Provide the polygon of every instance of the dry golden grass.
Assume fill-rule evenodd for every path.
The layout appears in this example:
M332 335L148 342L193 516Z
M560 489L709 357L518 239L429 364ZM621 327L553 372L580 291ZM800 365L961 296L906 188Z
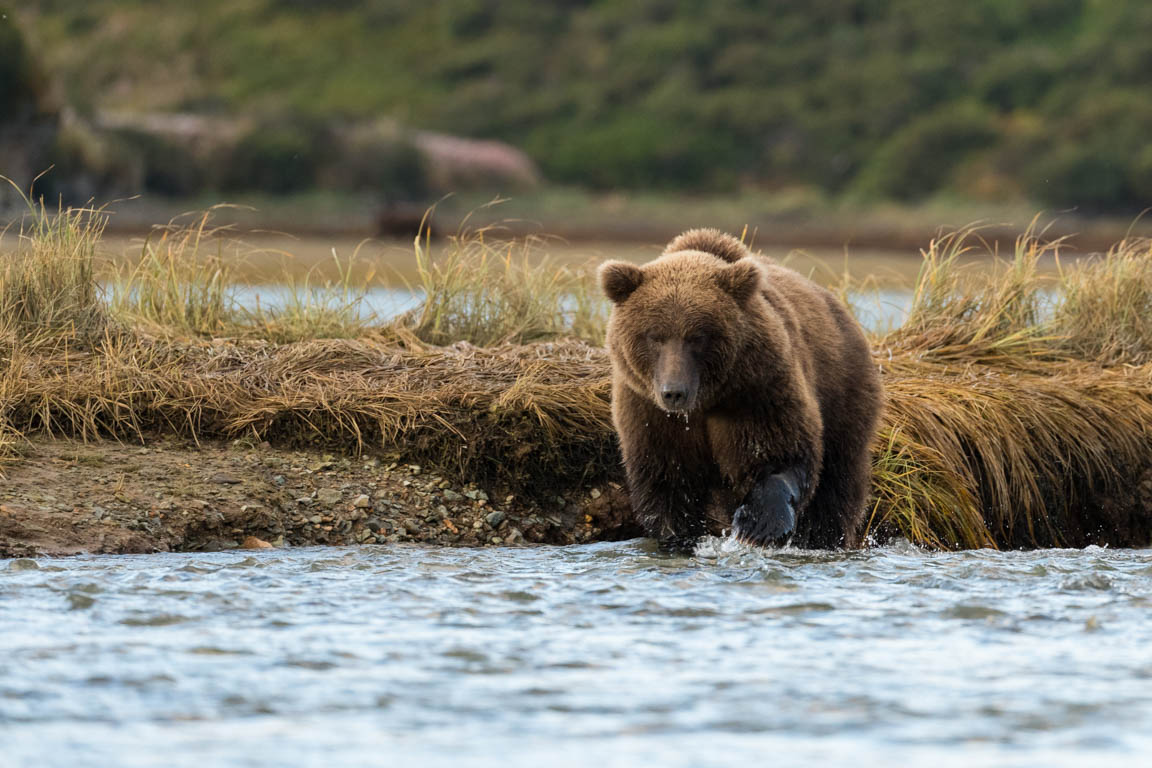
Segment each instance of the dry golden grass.
M249 436L285 442L396 450L449 473L521 494L551 496L621 472L609 414L609 364L603 348L577 340L524 341L577 331L568 276L521 271L505 250L481 239L479 245L457 244L447 260L424 264L428 301L421 312L384 327L354 327L359 339L306 339L318 325L306 322L284 337L243 319L222 321L238 338L219 338L210 316L156 309L131 324L103 324L73 280L60 282L60 295L5 277L2 296L37 296L44 317L74 317L59 327L76 328L88 315L55 307L89 308L88 334L64 333L51 345L25 320L30 302L6 300L0 311L10 341L0 352L0 444L30 433L138 437L174 432L198 438ZM1146 243L1123 243L1106 256L1067 266L1056 281L1041 280L1034 267L1056 247L1028 234L994 276L956 269L956 255L980 243L972 231L938 240L928 248L909 323L876 341L876 360L883 373L889 403L877 447L869 533L880 540L898 534L918 544L940 548L1114 544L1147 545L1152 537L1152 500L1140 497L1140 483L1152 486L1152 340L1147 322L1152 286L1152 263ZM213 289L181 293L177 280L155 307L214 301ZM596 338L598 310L587 312L584 334ZM52 229L28 253L51 254ZM453 337L494 343L482 348ZM62 259L77 251L60 245Z
M429 347L409 336L315 341L281 345L256 340L213 344L122 336L103 339L93 350L52 349L13 360L3 389L11 422L22 432L77 435L88 439L107 434L143 437L156 431L204 437L248 435L287 442L362 447L385 445L402 447L414 459L429 460L470 479L517 485L527 480L558 486L584 475L599 475L614 462L604 352L579 343L525 345L486 349L460 343L449 348Z
M1053 335L1061 339L1063 348L1073 356L1111 365L1127 363L1140 365L1152 362L1152 240L1127 240L1113 247L1102 258L1085 260L1062 272L1060 282L1063 299L1053 312Z
M376 319L361 306L374 278L371 271L357 280L353 276L359 250L346 259L332 252L338 280L317 280L313 269L300 280L285 267L274 304L244 305L238 298L237 270L255 252L226 227L213 227L214 207L189 220L175 220L155 229L142 246L140 260L128 265L119 265L109 283L108 305L112 314L127 324L164 336L259 338L284 343L320 338L353 338L365 332Z
M436 254L429 235L415 240L415 255L419 278L417 288L425 296L421 306L398 321L418 338L431 343L443 344L461 340L483 346L569 337L602 342L608 309L587 272L575 271L535 255L546 248L546 242L535 238L518 241L502 240L492 228L459 232L447 240Z
M41 202L36 204L26 199L27 214L13 231L0 232L0 236L15 239L16 247L0 262L0 342L7 343L18 337L26 343L42 342L54 343L62 339L87 339L103 333L107 320L106 309L100 298L93 270L93 257L106 223L106 217L101 209L86 208L51 211ZM0 184L11 182L0 175Z
M156 229L145 239L138 262L131 265L119 265L110 283L108 303L112 312L132 324L145 327L159 333L205 336L222 335L236 326L236 308L232 293L231 263L240 257L221 229L211 226L212 210L205 212L189 224L170 223Z

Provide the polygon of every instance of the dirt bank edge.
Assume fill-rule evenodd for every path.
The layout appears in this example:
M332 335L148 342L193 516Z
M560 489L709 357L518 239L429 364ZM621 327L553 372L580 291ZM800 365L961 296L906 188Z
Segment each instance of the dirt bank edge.
M449 481L433 467L411 464L398 455L345 456L283 449L244 440L195 444L173 439L141 445L115 442L37 439L27 445L20 459L4 467L0 487L0 557L50 556L89 553L137 553L239 549L251 537L277 546L376 544L411 542L456 546L500 546L543 543L567 544L628 538L640 533L630 521L626 494L616 483L606 483L542 502Z

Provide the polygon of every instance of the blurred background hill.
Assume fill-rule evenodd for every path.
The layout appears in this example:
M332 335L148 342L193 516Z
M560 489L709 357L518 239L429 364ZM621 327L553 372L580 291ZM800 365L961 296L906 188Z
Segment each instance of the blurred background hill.
M972 0L948 3L897 0L637 0L628 2L504 0L23 0L0 21L0 136L20 138L21 151L0 150L1 172L27 184L29 174L55 164L41 190L74 198L142 193L156 199L261 194L278 197L325 191L369 197L398 218L450 191L545 197L560 188L558 208L606 195L755 199L764 210L817 212L840 207L939 205L963 209L1064 210L1129 219L1152 201L1152 4L1140 0Z

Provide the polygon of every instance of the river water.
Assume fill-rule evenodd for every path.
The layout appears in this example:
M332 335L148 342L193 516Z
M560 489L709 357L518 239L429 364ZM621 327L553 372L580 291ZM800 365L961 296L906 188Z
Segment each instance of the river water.
M0 766L608 766L795 765L1067 766L1152 765L1152 552L1131 550L929 553L902 544L850 553L754 550L710 539L691 557L662 555L641 541L556 548L439 549L410 546L86 557L0 562Z

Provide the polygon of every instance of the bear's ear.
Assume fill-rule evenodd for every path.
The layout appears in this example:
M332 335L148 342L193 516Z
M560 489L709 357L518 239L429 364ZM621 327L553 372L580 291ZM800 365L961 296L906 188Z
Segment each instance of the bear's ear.
M760 287L761 272L754 260L741 260L719 270L716 278L721 288L732 296L739 304L743 304L749 300Z
M599 269L599 277L601 288L608 299L614 303L624 302L643 282L644 274L640 267L630 263L617 261L610 261L603 264Z

